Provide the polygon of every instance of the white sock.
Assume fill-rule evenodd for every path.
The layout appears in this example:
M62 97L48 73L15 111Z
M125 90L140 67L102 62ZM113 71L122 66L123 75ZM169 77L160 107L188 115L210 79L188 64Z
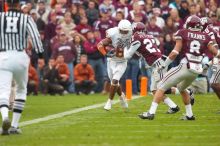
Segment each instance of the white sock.
M158 106L158 103L154 102L152 102L149 112L151 114L155 114Z
M178 106L168 97L167 96L164 100L164 103L170 107L171 108L176 108Z
M19 121L21 116L21 113L13 112L13 115L12 122L11 126L17 128L18 126Z
M193 116L191 104L187 104L189 105L185 105L186 111L186 116L191 117Z
M120 97L121 100L125 99L125 95L122 91L122 93Z
M2 107L0 110L1 111L2 119L3 120L4 120L9 117L8 115L9 109L6 107Z
M113 100L109 99L108 98L107 102L112 104L113 102Z

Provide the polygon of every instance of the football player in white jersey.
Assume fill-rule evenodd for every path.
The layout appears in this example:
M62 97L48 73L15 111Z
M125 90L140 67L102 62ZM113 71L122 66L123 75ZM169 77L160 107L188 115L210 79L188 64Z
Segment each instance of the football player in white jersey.
M105 110L110 110L112 106L112 102L114 98L115 93L117 92L117 93L120 97L121 104L123 108L128 108L128 105L126 101L125 94L123 93L119 83L120 79L124 73L126 69L127 65L127 61L124 57L123 55L123 51L125 47L129 47L130 41L132 34L132 30L131 23L127 20L121 20L118 25L117 27L111 28L106 31L106 38L105 38L98 43L97 47L100 52L101 53L105 56L107 57L107 70L109 78L111 81L110 91L108 100L104 107ZM110 50L105 49L109 46L114 49Z

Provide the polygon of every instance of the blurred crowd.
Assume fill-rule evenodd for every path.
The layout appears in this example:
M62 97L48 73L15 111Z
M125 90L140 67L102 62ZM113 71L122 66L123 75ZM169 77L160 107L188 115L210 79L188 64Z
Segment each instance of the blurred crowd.
M106 58L99 53L96 46L99 41L105 37L105 31L110 28L117 26L118 22L123 19L127 19L132 22L143 22L147 27L147 32L157 37L160 42L160 48L163 54L168 55L174 47L175 43L173 39L173 35L177 30L182 28L187 17L191 15L196 15L200 17L210 17L216 27L220 27L220 1L218 0L130 0L44 0L21 0L21 11L31 16L34 20L39 30L44 49L44 61L38 61L38 57L32 46L32 42L30 41L27 49L26 49L31 58L31 62L29 70L28 94L32 94L37 95L39 92L43 94L63 94L67 93L86 94L97 93L101 92L104 93L108 92L108 86L109 82L107 74L106 63ZM151 70L141 58L134 56L128 63L127 70L121 82L125 84L125 79L132 79L132 90L133 94L138 94L139 90L139 81L142 76L147 76L149 79L151 75ZM175 66L179 63L178 59L172 63L171 67ZM148 86L150 86L150 80L148 80Z

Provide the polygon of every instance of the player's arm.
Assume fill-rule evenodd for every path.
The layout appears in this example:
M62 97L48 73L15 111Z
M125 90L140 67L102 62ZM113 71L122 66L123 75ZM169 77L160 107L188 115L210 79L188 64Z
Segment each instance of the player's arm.
M106 38L102 40L97 44L97 48L101 54L105 56L107 53L107 51L106 46L110 45L112 42L110 38Z
M41 41L39 32L37 28L36 24L32 18L33 17L28 16L27 25L27 31L30 36L31 36L32 40L33 46L35 50L38 54L40 58L43 58L43 53L44 51L43 46Z
M129 50L126 46L124 49L124 58L126 59L130 59L141 45L141 42L139 41L136 41L132 42L129 48Z
M220 51L218 47L217 49L217 47L212 44L214 43L209 43L208 46L209 51L215 56L215 57L220 58Z
M165 66L169 66L170 62L171 64L179 54L182 48L182 39L177 39L176 42L174 49L173 49L167 58L165 62Z

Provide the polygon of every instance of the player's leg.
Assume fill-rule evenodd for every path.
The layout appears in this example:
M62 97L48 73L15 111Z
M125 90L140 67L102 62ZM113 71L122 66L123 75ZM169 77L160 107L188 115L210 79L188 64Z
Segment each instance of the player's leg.
M2 70L0 68L0 108L2 119L2 130L1 134L3 135L7 135L9 134L8 129L9 129L11 125L9 124L11 124L9 120L9 98L11 90L12 77L12 73L8 71Z
M182 97L183 101L185 105L186 112L186 116L183 117L182 120L195 120L194 115L193 117L192 106L190 100L190 96L187 90L185 89L196 79L197 75L198 74L191 73L189 70L188 72L188 77L185 78L184 81L180 82L177 86L178 90L179 90Z
M211 87L218 97L220 100L220 65L218 65L218 70L214 73L213 74L210 81Z
M114 81L113 80L113 68L115 67L116 63L114 61L108 60L107 61L107 70L108 76L110 80L110 86L108 99L104 107L105 110L110 110L112 105L113 99L116 91L117 85L113 84L116 82Z
M162 79L165 73L165 71L160 70L159 73L157 68L153 68L152 73L151 80L151 84L150 88L153 94L154 95L155 95L157 87L159 83ZM163 100L163 101L169 108L167 112L168 114L172 114L177 112L179 111L179 107L166 95L164 95ZM171 89L168 90L164 93L169 94L170 94Z
M154 96L154 98L152 102L151 106L148 112L145 112L139 115L140 118L145 119L153 120L159 103L163 100L165 91L166 91L183 80L184 78L184 72L181 70L186 69L187 69L186 65L180 64L180 65L174 68L173 68L166 73L162 81L159 83L158 88Z
M128 106L125 95L122 91L121 84L120 86L119 81L125 72L127 67L127 62L117 62L116 67L113 72L113 80L117 80L118 81L117 94L119 95L120 103L121 101L121 106L124 108L128 108Z
M23 61L22 59L22 64L20 64L14 67L13 76L16 83L16 89L17 87L16 93L13 110L12 121L11 127L12 126L9 130L10 134L20 134L21 132L22 131L18 128L19 124L19 121L21 117L22 112L24 108L26 100L27 90L28 75L29 57L25 54L19 54L20 56L19 55L20 58L24 57Z

